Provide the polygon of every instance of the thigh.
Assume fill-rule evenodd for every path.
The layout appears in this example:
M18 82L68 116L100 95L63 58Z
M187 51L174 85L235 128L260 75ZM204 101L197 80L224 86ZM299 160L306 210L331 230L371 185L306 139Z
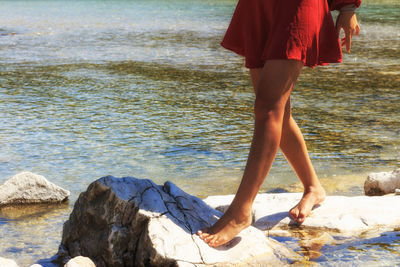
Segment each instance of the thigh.
M263 68L250 68L249 71L250 71L250 75L253 88L255 93L256 93L256 89L258 84L259 79L262 69Z
M261 70L257 69L253 70L252 77L254 83L256 83L256 102L260 101L266 104L274 105L280 102L285 105L296 82L301 72L303 66L303 62L296 60L268 60Z

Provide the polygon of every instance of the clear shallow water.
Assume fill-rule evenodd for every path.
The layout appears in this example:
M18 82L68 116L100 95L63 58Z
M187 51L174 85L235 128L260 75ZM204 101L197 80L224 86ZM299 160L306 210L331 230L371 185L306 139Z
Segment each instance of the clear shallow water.
M17 219L7 214L0 215L0 237L8 243L0 247L0 255L17 259L23 266L55 253L60 239L62 222L66 219L76 198L95 179L107 175L149 178L159 183L171 180L190 193L200 196L234 193L239 182L251 139L253 94L242 59L220 48L219 44L236 2L229 0L151 1L0 1L0 182L21 171L29 170L42 175L72 192L70 205ZM400 7L397 1L366 1L358 13L363 34L354 40L352 54L345 56L343 64L304 70L293 94L294 114L308 142L310 153L318 173L330 193L361 194L366 172L393 169L399 165L400 127L400 77ZM262 190L280 187L298 191L297 179L281 154L277 159ZM327 259L338 264L344 262L344 254L352 256L349 243L327 249ZM390 250L379 248L387 259L398 258L391 250L400 251L398 247L390 245ZM372 248L360 246L368 257ZM391 244L393 240L383 236L381 242ZM354 258L354 262L361 264L368 261Z

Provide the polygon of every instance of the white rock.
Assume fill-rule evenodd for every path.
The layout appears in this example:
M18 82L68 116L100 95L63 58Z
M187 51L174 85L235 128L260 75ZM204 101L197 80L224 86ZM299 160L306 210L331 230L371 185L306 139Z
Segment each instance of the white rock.
M206 205L201 199L187 194L173 184L168 182L161 186L155 184L149 180L141 180L129 177L120 179L109 176L100 179L91 184L86 192L82 193L76 203L68 221L64 225L62 241L58 255L61 260L80 255L88 256L95 262L96 266L177 266L203 266L207 265L220 266L263 266L265 262L281 264L287 260L297 258L296 254L278 244L265 236L263 232L253 227L249 227L243 231L230 243L217 249L210 247L195 234L198 230L212 225L222 214Z
M28 172L24 172L18 174L7 180L4 184L0 186L0 207L6 205L25 204L58 202L62 202L68 199L70 192L46 180L43 176L35 174Z
M377 197L359 196L355 197L335 196L328 196L324 202L319 207L314 209L311 214L305 221L302 226L307 228L325 230L336 232L344 236L364 234L369 232L374 234L392 230L400 225L400 199L398 196L389 195ZM253 207L253 226L261 230L287 230L288 226L296 224L289 217L288 212L301 198L302 194L298 193L283 193L279 194L259 194L256 198ZM204 201L212 207L220 210L224 210L228 207L234 196L218 196L208 197Z
M44 267L42 265L38 264L34 264L29 267Z
M400 188L400 168L391 172L387 172L373 173L369 174L364 184L364 190L366 195L382 195L392 193L394 193L396 189Z
M0 267L18 267L17 263L13 260L0 257Z
M92 260L90 258L81 256L77 256L67 262L68 263L63 266L65 267L96 267Z

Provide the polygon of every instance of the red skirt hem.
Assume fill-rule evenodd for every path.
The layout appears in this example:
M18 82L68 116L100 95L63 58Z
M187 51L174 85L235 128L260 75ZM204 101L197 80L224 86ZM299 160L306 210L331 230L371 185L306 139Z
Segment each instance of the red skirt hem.
M304 65L308 67L313 68L317 66L325 66L331 64L343 63L342 62L342 58L335 58L322 60L318 61L315 63L308 63L305 58L295 57L289 57L291 56L283 57L275 56L271 56L266 58L261 58L262 64L253 64L246 61L245 66L245 67L250 69L257 68L262 68L267 60L295 60L302 61ZM245 57L245 55L244 50L236 47L230 46L229 45L224 43L225 42L221 42L221 46L226 49L231 51L237 54L237 55Z

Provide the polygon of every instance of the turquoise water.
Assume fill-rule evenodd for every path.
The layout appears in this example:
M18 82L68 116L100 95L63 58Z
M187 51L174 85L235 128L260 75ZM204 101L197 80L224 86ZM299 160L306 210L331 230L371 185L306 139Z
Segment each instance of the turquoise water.
M160 184L169 179L190 193L200 196L234 193L244 166L252 133L252 111L253 95L247 72L240 57L222 49L219 45L236 3L230 0L47 1L0 1L0 183L20 171L32 171L71 191L70 205L39 209L26 214L2 211L0 218L1 256L17 259L22 266L50 256L56 252L60 239L62 222L66 220L77 197L91 181L106 175L149 178ZM400 102L400 3L394 1L366 1L358 13L363 34L354 40L352 54L345 55L343 64L304 70L293 94L293 113L307 140L311 156L320 177L330 193L361 194L366 172L391 170L399 166ZM378 243L389 244L389 249L368 247L360 241L347 241L340 245L322 248L321 264L342 263L348 258L357 264L373 262L376 249L392 263L399 262L396 231L392 240L383 235ZM279 155L262 190L280 187L289 189L298 181L283 157ZM356 257L353 247L364 257Z

